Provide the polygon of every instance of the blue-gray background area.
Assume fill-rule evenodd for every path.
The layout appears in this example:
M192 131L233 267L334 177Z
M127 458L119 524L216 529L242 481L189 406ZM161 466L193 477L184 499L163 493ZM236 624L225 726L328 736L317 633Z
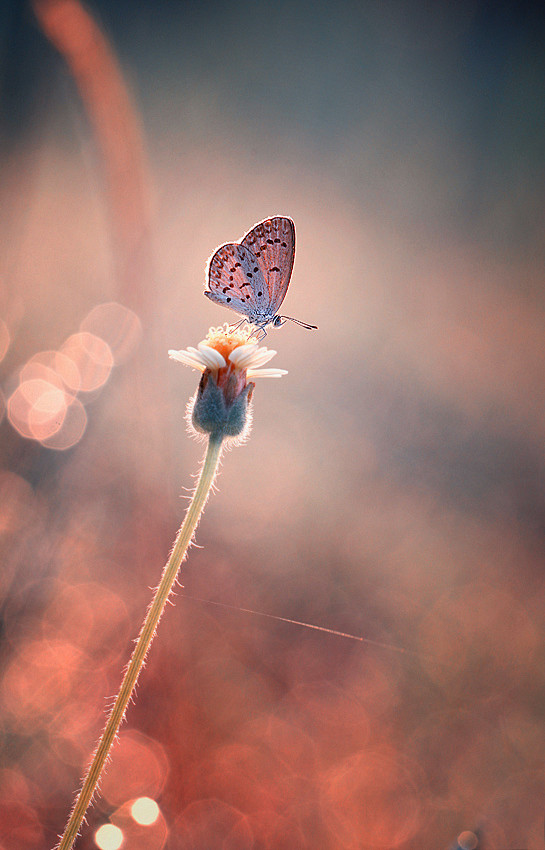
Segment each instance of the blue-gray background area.
M394 211L401 218L433 220L490 242L498 251L542 251L544 140L542 88L545 75L543 43L544 15L536 3L308 2L92 2L89 7L111 40L136 92L150 142L164 128L207 142L208 134L242 135L266 156L278 154L277 133L317 157L354 198ZM1 13L1 127L4 144L17 144L35 129L59 82L61 61L42 38L25 3L4 2ZM417 183L422 170L428 177L426 192Z

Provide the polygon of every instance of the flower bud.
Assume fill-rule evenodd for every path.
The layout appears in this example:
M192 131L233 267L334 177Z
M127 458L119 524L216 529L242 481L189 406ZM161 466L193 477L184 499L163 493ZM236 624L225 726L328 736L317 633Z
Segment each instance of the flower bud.
M250 423L251 414L249 408L251 397L255 384L246 382L246 372L228 372L222 369L215 373L207 368L201 378L198 389L193 401L191 417L191 421L195 429L200 433L218 434L230 437L238 437L243 436Z

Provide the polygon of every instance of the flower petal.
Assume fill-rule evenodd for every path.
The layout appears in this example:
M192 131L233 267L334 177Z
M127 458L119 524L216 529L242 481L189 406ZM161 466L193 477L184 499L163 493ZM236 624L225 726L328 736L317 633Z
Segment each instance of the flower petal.
M176 360L186 365L201 371L205 371L205 364L194 355L188 351L184 350L169 350L168 352L170 359Z
M244 362L258 351L258 344L252 343L237 346L230 354L229 359L233 364L239 368L245 368L246 363Z
M223 356L215 349L203 343L198 343L198 349L199 353L206 366L211 369L215 370L226 367L227 364Z
M258 368L271 360L275 356L277 352L274 350L270 350L266 348L260 348L252 357L250 362L248 362L247 367L252 368Z
M252 351L249 345L235 349L231 354L230 358L237 368L245 369L252 368L257 368L272 359L276 354L276 350L269 350L265 347L261 348L254 348ZM242 354L239 354L240 348L247 348L248 350ZM232 358L234 353L235 359Z
M288 374L287 370L271 368L267 369L251 369L247 371L247 375L248 379L262 377L281 377L286 374Z

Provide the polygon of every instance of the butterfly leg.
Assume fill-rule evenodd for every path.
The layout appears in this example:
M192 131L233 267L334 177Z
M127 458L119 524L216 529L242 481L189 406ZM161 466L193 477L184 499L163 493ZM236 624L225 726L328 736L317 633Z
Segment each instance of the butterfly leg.
M256 340L256 342L260 342L266 337L267 333L264 326L259 326L255 328L256 329L252 332L251 336L255 336Z
M243 318L239 322L232 324L229 326L231 330L236 330L242 326L247 320Z

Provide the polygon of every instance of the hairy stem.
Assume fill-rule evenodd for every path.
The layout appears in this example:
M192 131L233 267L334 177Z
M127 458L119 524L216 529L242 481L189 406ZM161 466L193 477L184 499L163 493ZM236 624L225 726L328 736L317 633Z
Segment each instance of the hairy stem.
M159 621L197 526L215 477L221 453L222 443L222 435L211 434L199 480L183 523L178 533L160 582L145 619L134 650L117 696L88 772L60 842L57 846L59 850L70 850L77 836L86 812L95 792L112 744L117 734Z

